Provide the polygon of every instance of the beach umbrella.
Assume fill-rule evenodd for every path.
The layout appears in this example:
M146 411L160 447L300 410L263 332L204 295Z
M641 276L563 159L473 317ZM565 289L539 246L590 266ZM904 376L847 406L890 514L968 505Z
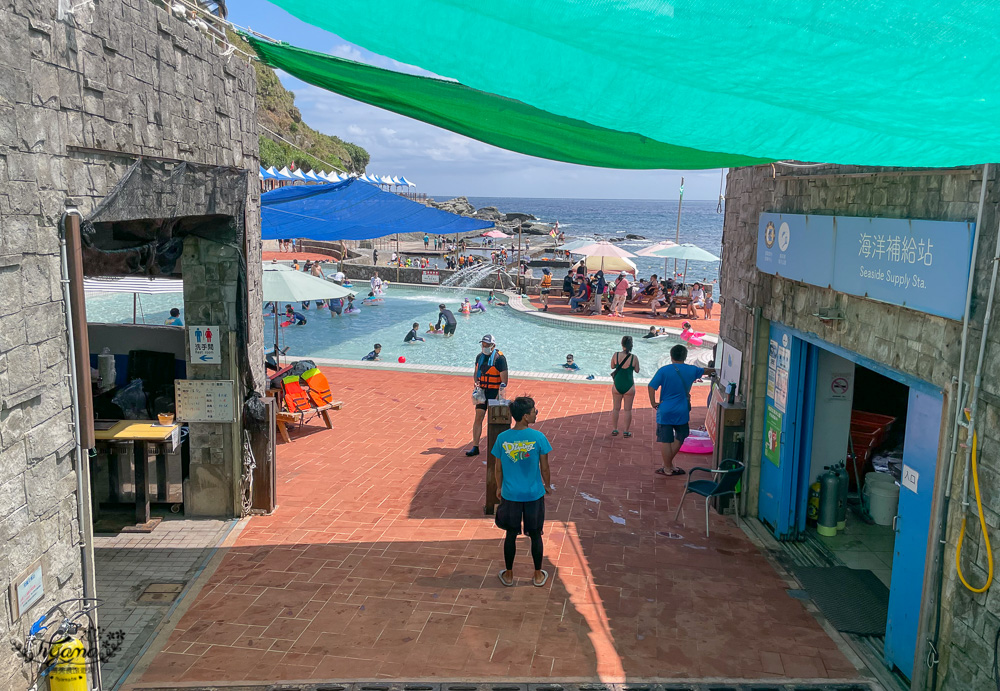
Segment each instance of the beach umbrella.
M596 241L584 239L574 240L554 248L560 251L565 251L580 254L578 248L593 244Z
M670 240L666 240L641 248L634 253L638 256L649 257L659 257L654 252L663 249L677 246L676 242Z
M352 295L353 291L325 279L299 271L290 270L287 266L276 264L264 264L262 281L263 295L265 302L285 303L342 298ZM279 353L278 337L279 317L276 313L274 331L275 335L274 346L275 353Z
M679 243L669 240L665 240L642 248L636 251L636 256L649 257L658 257L655 252L665 248L674 247ZM664 258L664 277L668 272L668 259Z
M574 253L584 255L589 259L592 257L601 257L601 270L604 270L604 258L627 258L636 256L632 253L623 249L612 243L607 241L599 241L584 245L574 250ZM588 269L590 264L588 260Z
M572 267L574 270L581 264L586 267L587 273L592 273L600 270L606 273L618 273L623 272L635 275L637 270L636 266L628 257L602 256L597 256L591 255L583 258Z
M286 267L281 265L265 264L262 283L264 300L279 302L296 302L331 299L345 297L353 292L348 289L317 276L313 276L305 272L290 270Z
M686 274L689 261L702 261L706 262L715 261L719 261L719 257L691 243L684 243L671 247L666 247L655 251L649 256L662 257L666 259L671 258L685 261L685 266L683 275L686 283Z
M501 231L495 229L488 231L481 234L481 237L496 238L506 238L511 237Z

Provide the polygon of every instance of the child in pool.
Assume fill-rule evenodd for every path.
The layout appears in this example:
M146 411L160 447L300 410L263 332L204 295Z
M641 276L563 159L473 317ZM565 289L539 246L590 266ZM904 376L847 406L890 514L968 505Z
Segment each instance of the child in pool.
M568 354L566 357L566 362L562 365L564 369L574 370L578 370L581 368L575 363L573 354Z
M419 327L419 323L413 323L411 329L404 338L404 343L409 343L417 341L424 342L425 340L423 337L419 336L417 330Z
M467 315L471 313L471 306L468 298L465 298L459 309L460 313Z
M643 336L644 339L654 338L658 336L658 331L656 326L650 326L648 333Z
M295 312L290 304L286 306L285 315L286 321L291 322L295 325L303 325L307 323L306 318L302 314Z
M432 322L428 324L428 330L424 333L432 334L436 334L440 335L444 333L443 328L439 329L435 329L435 324Z
M470 312L486 312L486 305L482 304L479 298L477 297L474 304L470 307Z
M494 291L490 290L487 302L492 305L497 306L505 306L508 304L499 300L496 296Z

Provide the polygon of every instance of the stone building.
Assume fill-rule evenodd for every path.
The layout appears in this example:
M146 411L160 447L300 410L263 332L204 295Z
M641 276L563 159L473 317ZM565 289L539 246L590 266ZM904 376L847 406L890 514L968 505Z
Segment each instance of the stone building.
M25 611L15 613L5 591L0 624L0 688L24 688L33 670L12 653L7 641L24 638L30 623L55 602L94 593L87 450L78 451L73 422L77 408L68 375L72 369L60 255L63 214L74 206L96 234L115 231L124 223L173 217L173 236L182 241L180 262L187 316L223 328L222 368L191 365L182 334L176 336L188 378L238 379L237 403L263 380L257 167L258 148L254 70L216 41L148 0L68 2L29 0L7 5L0 13L0 545L0 581L4 586L41 585L41 600L24 599ZM191 426L191 467L185 507L192 515L238 515L241 453L239 425L203 423ZM118 249L130 258L142 256L146 245L155 256L159 239L136 232L118 237L116 248L92 243L88 251ZM129 198L132 204L100 204L112 192L148 192L150 199ZM212 214L217 231L195 233L183 223ZM110 273L157 273L155 262L127 263ZM194 188L192 174L207 185Z
M985 594L972 593L958 579L954 560L963 518L967 518L960 562L965 579L976 589L987 583L988 559L974 498L966 502L967 438L955 418L976 404L979 484L994 552L1000 544L1000 380L1000 333L989 327L995 278L1000 200L1000 174L994 165L983 182L984 166L926 170L776 164L732 170L727 183L721 282L722 306L721 339L742 354L740 390L747 404L747 478L743 509L779 541L818 546L830 563L871 570L889 587L886 634L868 639L882 650L877 665L916 689L992 689L993 642L1000 625L1000 591L995 583ZM846 536L821 538L808 519L808 486L823 476L825 466L846 461L851 476L855 457L859 471L851 480L853 492L860 484L875 526L848 514ZM982 342L981 387L973 389ZM899 486L877 482L895 474ZM872 469L890 471L865 478Z

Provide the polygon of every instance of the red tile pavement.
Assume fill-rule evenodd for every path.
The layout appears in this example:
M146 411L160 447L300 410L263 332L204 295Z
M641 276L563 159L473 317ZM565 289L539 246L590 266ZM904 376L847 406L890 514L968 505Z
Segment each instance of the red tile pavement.
M572 312L569 306L567 298L559 297L552 297L549 301L549 308L548 313L558 315L586 319L623 323L654 325L658 327L673 327L679 329L684 321L691 321L694 331L718 335L719 331L719 322L721 310L718 304L714 307L712 319L700 319L696 320L681 316L675 317L669 317L663 316L662 310L659 317L653 317L648 306L627 304L625 308L625 317L613 317L607 314L593 315ZM538 296L531 296L530 301L532 305L539 309L543 307Z
M533 394L541 414L538 426L551 440L554 493L547 501L545 568L553 574L546 588L531 587L526 539L520 540L513 588L502 587L495 576L502 568L501 533L483 513L485 470L483 457L468 459L461 452L468 439L472 408L465 377L329 368L328 376L346 408L336 414L334 430L310 426L291 444L279 447L278 510L271 516L252 518L142 677L141 682L279 681L297 679L598 679L610 681L688 677L854 677L857 672L758 551L728 517L712 515L712 537L702 535L702 502L689 498L679 525L671 521L684 479L657 476L650 442L655 423L644 392L639 390L635 438L610 437L610 386L513 380L511 392ZM706 463L707 457L683 455L682 468ZM697 387L694 402L703 407L707 388Z

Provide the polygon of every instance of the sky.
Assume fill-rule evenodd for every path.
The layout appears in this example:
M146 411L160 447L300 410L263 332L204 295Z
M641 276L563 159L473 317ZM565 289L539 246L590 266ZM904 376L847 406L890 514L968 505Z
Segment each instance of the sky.
M717 200L719 192L721 171L632 171L603 169L546 160L511 152L325 91L279 72L283 85L295 93L295 102L308 126L364 147L370 154L368 173L403 176L417 185L417 190L439 198L452 196L614 199L676 199L682 175L685 179L684 193L687 200ZM265 0L240 0L228 3L231 22L300 47L411 74L430 75L427 71L372 53L333 34L303 22Z

